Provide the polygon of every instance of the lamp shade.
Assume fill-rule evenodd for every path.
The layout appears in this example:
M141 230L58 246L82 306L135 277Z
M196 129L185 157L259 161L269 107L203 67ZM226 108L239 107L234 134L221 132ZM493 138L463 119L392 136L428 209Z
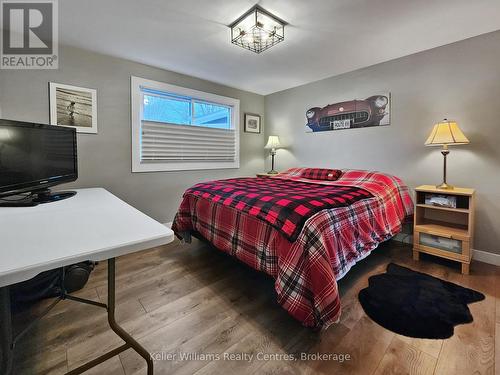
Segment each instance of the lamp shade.
M276 149L281 147L280 143L279 138L278 136L272 136L274 135L270 136L269 135L268 141L265 147L265 149Z
M450 121L444 118L444 120L434 125L434 127L425 143L426 146L433 146L456 145L461 145L470 143L455 121Z

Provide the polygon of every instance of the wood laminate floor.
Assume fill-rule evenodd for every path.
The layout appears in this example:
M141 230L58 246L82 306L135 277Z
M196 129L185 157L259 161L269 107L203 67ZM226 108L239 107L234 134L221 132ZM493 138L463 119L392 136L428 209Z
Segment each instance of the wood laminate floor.
M275 301L273 280L249 268L198 241L190 245L174 244L119 258L117 262L117 321L155 356L155 374L444 374L500 374L500 268L477 262L472 264L471 275L462 275L458 264L423 255L420 262L412 261L410 248L395 242L384 244L352 269L339 283L343 308L341 322L318 334L303 327L286 313ZM456 327L454 336L446 340L425 340L403 337L382 328L368 318L357 300L358 291L367 285L369 276L383 272L390 261L484 292L487 298L483 301L469 305L474 317L473 323ZM108 328L105 310L64 300L16 347L14 374L62 374L122 343ZM145 362L129 349L117 357L91 370L88 374L145 374ZM103 261L94 271L87 286L75 295L106 303L106 265ZM292 361L285 360L290 353L299 358L301 354L336 353L339 357L328 360L308 359ZM44 301L26 312L16 315L16 323L22 322L51 301ZM202 353L207 358L180 358L179 353ZM273 354L274 358L262 358L263 353ZM231 361L221 353L234 356ZM237 359L246 354L254 357Z

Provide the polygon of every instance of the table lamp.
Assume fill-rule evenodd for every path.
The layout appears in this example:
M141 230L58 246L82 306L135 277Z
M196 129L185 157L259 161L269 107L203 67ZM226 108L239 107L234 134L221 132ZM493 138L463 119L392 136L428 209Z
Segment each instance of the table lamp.
M441 189L453 189L453 186L447 183L447 156L450 152L447 146L454 145L462 145L471 143L463 133L456 122L445 119L435 125L430 135L425 143L426 146L442 146L441 152L444 158L443 171L443 182L435 187Z
M274 158L276 154L276 149L280 148L281 147L279 139L279 137L274 135L270 135L272 136L269 136L268 141L265 147L265 149L270 149L270 153L272 158L272 166L271 171L268 172L268 174L278 174L278 173L274 168Z

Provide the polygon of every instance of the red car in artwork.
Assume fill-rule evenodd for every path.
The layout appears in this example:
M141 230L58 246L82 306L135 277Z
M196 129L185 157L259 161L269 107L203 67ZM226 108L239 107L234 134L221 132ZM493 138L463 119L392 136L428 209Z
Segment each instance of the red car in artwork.
M381 120L388 114L386 110L389 103L388 97L383 95L376 95L363 100L354 100L332 104L330 104L322 108L318 107L311 108L306 112L307 126L314 132L332 130L367 127L380 125Z

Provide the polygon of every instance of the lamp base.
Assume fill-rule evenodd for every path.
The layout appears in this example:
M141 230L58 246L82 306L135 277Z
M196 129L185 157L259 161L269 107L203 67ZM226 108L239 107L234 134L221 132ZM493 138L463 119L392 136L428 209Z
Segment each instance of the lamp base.
M446 190L452 190L455 188L451 185L447 184L447 155L449 154L449 150L447 144L444 144L442 149L441 152L443 156L443 182L439 185L436 186L436 188Z
M275 170L270 170L272 171L268 171L267 174L279 174L279 172Z
M454 188L455 187L444 182L442 184L438 185L436 185L436 188L446 190L453 190Z

